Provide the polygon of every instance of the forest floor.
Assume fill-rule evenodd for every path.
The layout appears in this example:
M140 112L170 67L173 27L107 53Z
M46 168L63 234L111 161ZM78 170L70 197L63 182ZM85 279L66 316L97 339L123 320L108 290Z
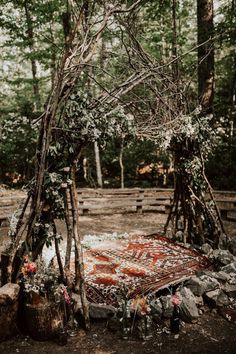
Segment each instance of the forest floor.
M114 329L111 331L106 321L92 322L91 331L87 333L82 329L79 329L77 335L73 337L69 337L66 345L63 347L52 341L42 342L35 341L26 336L20 334L10 340L0 343L0 354L5 354L20 353L25 354L30 353L32 354L51 353L49 354L74 352L84 354L112 354L161 353L165 354L186 353L200 353L205 354L209 353L230 354L236 353L236 327L234 323L229 322L217 314L217 311L206 308L206 311L199 317L198 321L192 324L186 324L182 327L178 338L171 334L165 333L157 324L153 324L152 337L149 341L143 341L134 336L128 340L122 339L121 332ZM88 216L80 216L80 225L81 235L100 235L104 233L110 233L147 234L145 235L161 232L166 219L166 214L148 213L139 215L135 214L123 214ZM229 235L236 237L236 223L225 222L225 227ZM0 248L6 242L7 228L0 228ZM168 321L162 325L168 327L169 323ZM63 229L60 225L60 232L64 233Z

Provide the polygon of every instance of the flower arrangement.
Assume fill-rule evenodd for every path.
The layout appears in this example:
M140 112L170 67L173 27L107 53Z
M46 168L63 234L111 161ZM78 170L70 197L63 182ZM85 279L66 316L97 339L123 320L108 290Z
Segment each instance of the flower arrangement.
M47 267L44 261L32 262L29 256L26 256L22 267L21 272L22 276L21 281L23 288L24 293L26 296L26 302L37 305L44 304L51 301L55 303L59 303L64 302L69 305L71 300L67 290L67 287L59 281L60 277L58 269Z

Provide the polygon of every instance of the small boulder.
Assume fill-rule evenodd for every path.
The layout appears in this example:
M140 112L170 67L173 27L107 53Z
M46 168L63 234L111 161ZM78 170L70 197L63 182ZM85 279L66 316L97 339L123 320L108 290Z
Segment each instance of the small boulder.
M216 307L217 305L216 306L218 295L219 295L221 290L219 289L214 289L216 290L209 291L204 294L204 299L208 305L212 307Z
M216 305L219 307L224 306L228 306L230 304L230 300L228 296L221 290L219 293L218 298L217 296L217 301Z
M185 286L190 289L195 296L200 296L205 292L206 288L204 281L202 281L199 277L195 276L192 276L185 284Z
M228 306L231 302L229 298L222 289L218 289L211 291L207 292L204 296L204 298L206 302L209 306L214 307Z
M234 261L235 260L234 255L230 252L226 250L222 251L221 250L218 256L218 260L222 265L226 265Z
M180 316L183 321L186 322L190 323L197 319L199 316L198 308L197 307L195 302L195 298L191 290L185 287L184 287L180 290L180 294L182 298L182 300L179 306Z
M89 314L91 318L96 319L107 319L111 318L115 315L117 311L116 308L111 305L107 305L91 303L89 305Z
M221 271L223 271L227 273L227 274L234 273L235 275L236 271L236 262L232 262L230 263L225 266L221 268Z
M4 286L0 288L0 341L2 341L10 337L15 334L16 330L17 317L18 305L18 297L20 289L19 285L17 284L16 284L9 283L4 285Z
M207 292L204 294L204 298L207 304L212 307L217 307L226 306L230 304L230 301L228 297L223 291L222 289L215 289L215 290L208 292Z
M231 253L227 250L219 250L219 251L216 256L215 258L217 262L218 262L220 266L224 266L228 264L229 264L234 261L234 257L232 253Z
M204 304L203 297L201 296L195 296L195 302L197 306L197 307L201 307L205 305Z
M225 284L224 288L224 292L231 298L236 299L236 284L232 284L229 283Z
M211 291L216 289L220 288L220 283L212 276L207 275L203 275L199 278L203 281L204 284L205 292Z
M6 305L16 301L18 298L20 288L18 284L8 283L1 287L0 290L0 305Z
M231 276L225 272L224 271L221 271L217 272L212 272L212 276L218 281L222 283L224 283L228 281L229 279L230 281Z
M209 255L213 252L213 248L207 243L206 243L201 246L201 250L203 254Z

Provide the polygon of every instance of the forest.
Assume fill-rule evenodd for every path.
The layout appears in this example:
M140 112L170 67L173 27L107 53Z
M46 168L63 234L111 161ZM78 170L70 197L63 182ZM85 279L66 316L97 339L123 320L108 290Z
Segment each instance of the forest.
M49 332L58 340L73 334L76 312L78 322L86 331L91 328L91 313L105 304L113 306L114 313L122 316L115 319L123 326L123 339L127 340L136 324L142 340L148 340L150 326L159 310L160 320L165 316L164 303L169 301L172 312L168 318L182 316L183 322L192 323L199 315L198 307L214 304L215 308L235 314L235 240L227 230L234 231L227 213L235 213L236 147L235 127L236 121L236 10L235 0L149 0L0 0L0 42L1 46L0 67L1 82L0 133L0 183L2 199L6 204L3 214L20 193L22 198L11 216L1 215L1 231L8 240L1 248L1 277L0 302L3 288L15 292L16 306L6 313L19 317L22 324L21 310L28 322L28 329L42 330L43 341ZM128 195L131 202L137 202L136 211L141 218L145 189L154 194L154 186L172 194L159 198L149 194L147 199L163 207L162 232L154 235L130 236L125 234L115 240L112 234L106 239L117 247L102 251L100 240L90 235L81 236L79 212L83 213L79 191L83 186L96 193L114 188L122 192L141 186L142 197ZM47 265L43 255L48 248L54 252L53 257ZM224 201L215 199L216 192L223 193ZM195 295L202 297L202 304L197 303ZM200 288L200 296L196 290L195 281ZM9 328L16 318L10 317ZM231 207L219 207L220 202ZM155 314L151 318L151 307ZM161 204L168 197L167 204Z
M169 145L173 133L184 128L184 134L191 134L194 129L188 119L202 105L202 90L205 81L212 79L208 113L214 118L205 117L198 132L202 131L203 139L210 142L205 149L206 173L214 189L235 190L236 169L235 164L236 151L235 142L235 94L236 68L235 45L235 1L214 1L214 12L210 7L212 1L167 0L131 2L83 1L46 0L36 1L1 1L0 24L1 31L0 40L1 45L0 72L1 77L0 138L0 182L12 186L21 186L29 183L35 172L35 153L39 134L41 118L59 75L61 57L66 50L74 52L73 57L68 56L71 64L65 66L60 90L65 90L66 103L57 115L58 122L53 132L54 140L50 147L51 156L60 155L66 140L70 140L69 154L75 149L74 141L82 146L78 166L78 182L80 186L99 187L172 187L174 183L173 170L173 153ZM61 137L61 131L75 128L74 134ZM207 79L204 71L210 69L212 77ZM79 28L73 28L80 15ZM207 15L211 16L211 23L206 23Z

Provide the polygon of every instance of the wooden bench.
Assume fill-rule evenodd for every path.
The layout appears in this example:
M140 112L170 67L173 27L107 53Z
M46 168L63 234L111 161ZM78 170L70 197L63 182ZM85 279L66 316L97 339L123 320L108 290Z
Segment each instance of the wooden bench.
M232 221L236 221L236 208L220 208L220 211L221 217L223 220ZM231 213L231 214L235 214L235 216L233 215L227 215Z
M151 211L157 211L161 213L165 213L166 204L161 203L157 201L150 202L148 203L144 203L141 201L136 201L130 202L126 201L124 202L112 202L104 204L103 203L91 204L80 204L79 207L79 213L83 215L89 214L90 211L99 211L104 213L108 213L110 209L111 210L119 210L119 212L135 212L139 213Z
M236 207L236 200L228 199L218 199L217 197L216 201L217 205L221 208L223 209L225 207L233 208ZM227 205L227 207L225 206Z
M79 213L83 215L91 213L109 213L109 211L114 212L132 212L141 213L150 211L169 214L171 203L171 197L173 197L173 189L149 188L145 189L141 188L111 189L86 189L78 189L78 203ZM221 212L222 219L235 221L235 217L228 214L235 212L236 204L236 192L220 191L215 191L214 193L217 204ZM16 193L15 196L12 192L10 195L4 194L6 195L0 197L0 226L3 221L7 221L15 210L20 201L25 198L24 194Z
M12 215L13 214L3 214L5 215L0 215L0 227L4 226L3 224L7 222L8 225L9 223L9 221Z

